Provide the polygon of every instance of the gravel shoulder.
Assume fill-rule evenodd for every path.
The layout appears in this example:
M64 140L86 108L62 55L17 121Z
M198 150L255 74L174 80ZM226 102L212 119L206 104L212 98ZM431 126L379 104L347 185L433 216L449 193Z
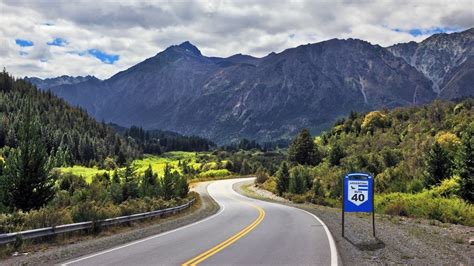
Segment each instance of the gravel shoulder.
M345 213L345 238L341 236L342 229L341 222L341 210L312 204L295 204L272 193L254 186L252 181L235 184L234 189L244 195L262 200L288 205L306 210L314 214L324 221L330 230L336 242L340 259L343 265L390 264L439 265L474 265L474 245L469 245L469 239L474 237L474 227L441 223L423 219L416 219L383 215L376 215L375 221L377 238L372 237L372 228L371 215L354 213Z
M66 237L44 244L31 245L20 252L21 255L8 258L0 262L1 265L50 265L55 264L88 254L93 253L144 238L187 225L205 218L215 213L219 210L218 204L211 198L207 192L207 186L212 182L195 183L192 190L198 192L201 196L199 201L189 210L177 215L166 218L159 218L148 221L133 223L129 226L119 226L107 229L95 236L89 235L70 238Z

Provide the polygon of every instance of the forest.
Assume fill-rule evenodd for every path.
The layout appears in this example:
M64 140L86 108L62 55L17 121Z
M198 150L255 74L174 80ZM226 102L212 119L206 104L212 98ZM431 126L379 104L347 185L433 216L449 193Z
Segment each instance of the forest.
M0 127L0 233L10 232L82 221L93 221L123 215L154 210L179 205L194 195L189 193L187 178L166 165L159 177L149 166L144 172L138 172L130 163L142 156L140 148L132 141L120 135L103 123L98 123L80 108L72 107L48 92L39 91L29 83L12 77L4 70L0 75L0 113L2 120ZM105 164L112 165L113 171L95 175L89 183L81 176L58 171L62 167L76 164L103 168Z
M287 160L282 163L275 174L263 172L257 174L257 182L261 187L298 202L306 201L329 206L341 206L342 179L345 174L352 172L365 172L375 176L376 212L413 217L423 217L447 222L474 225L474 169L473 158L474 138L473 99L467 99L457 102L436 101L429 105L376 111L362 114L352 112L348 117L338 120L330 131L313 138L308 130L304 130L294 139L289 148Z

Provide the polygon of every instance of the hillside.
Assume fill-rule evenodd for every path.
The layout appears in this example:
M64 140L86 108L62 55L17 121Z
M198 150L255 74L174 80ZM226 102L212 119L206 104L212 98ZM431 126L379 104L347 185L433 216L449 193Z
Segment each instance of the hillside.
M47 152L54 160L54 166L60 166L74 164L85 164L89 165L102 164L105 158L112 157L117 163L122 164L128 159L134 158L139 155L139 150L131 145L111 128L98 122L88 115L84 110L72 107L63 100L47 92L36 89L34 85L21 79L14 79L5 71L0 74L0 115L2 119L0 126L0 147L4 155L8 155L9 148L16 148L18 144L19 127L25 113L29 110L33 113L33 119L38 121L41 128L42 136Z
M431 104L424 106L375 111L364 113L352 113L346 118L338 120L330 131L322 134L314 140L304 131L300 133L289 148L289 170L283 171L283 165L275 175L267 180L262 179L263 187L298 202L310 201L321 205L340 206L342 194L342 179L345 174L352 172L363 172L372 174L375 181L375 207L377 212L388 214L433 219L445 222L473 225L474 211L472 204L474 200L474 166L472 161L474 144L474 100L470 98L456 103L437 100ZM307 160L311 155L314 159L308 162L303 160ZM304 149L309 150L306 154L300 154ZM314 147L309 147L308 143L314 143ZM305 145L304 136L308 140Z

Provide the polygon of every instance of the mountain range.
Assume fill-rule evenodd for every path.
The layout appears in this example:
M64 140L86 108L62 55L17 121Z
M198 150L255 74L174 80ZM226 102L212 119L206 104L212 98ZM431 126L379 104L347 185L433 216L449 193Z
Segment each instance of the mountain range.
M103 81L90 76L76 82L60 76L61 80L49 79L48 83L41 79L29 78L31 82L44 89L48 89L72 104L81 106L97 119L125 126L137 125L149 129L167 130L189 135L197 135L211 139L220 144L227 143L243 138L255 139L262 142L290 138L303 127L309 127L314 134L328 128L338 117L346 115L351 111L366 111L375 109L428 103L437 98L450 99L474 96L474 28L462 32L447 34L436 34L419 43L413 42L384 47L356 39L335 39L288 49L280 53L272 53L260 58L239 54L224 58L204 56L190 41L172 46L140 63Z

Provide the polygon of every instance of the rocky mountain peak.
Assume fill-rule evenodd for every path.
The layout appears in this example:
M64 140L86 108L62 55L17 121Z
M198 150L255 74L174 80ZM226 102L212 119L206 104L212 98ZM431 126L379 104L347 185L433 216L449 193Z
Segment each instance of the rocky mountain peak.
M194 45L188 41L184 41L186 42L181 43L178 47L190 52L193 54L197 56L202 56L202 55L199 49Z

